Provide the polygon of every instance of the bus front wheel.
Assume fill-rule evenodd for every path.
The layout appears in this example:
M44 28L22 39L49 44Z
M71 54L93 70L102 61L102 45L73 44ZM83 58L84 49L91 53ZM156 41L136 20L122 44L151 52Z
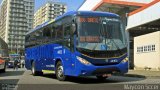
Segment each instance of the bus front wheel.
M66 76L64 74L64 69L62 63L59 61L56 65L56 76L59 81L63 81L66 80Z
M43 72L37 71L36 72L35 66L35 62L33 60L32 65L32 69L31 67L32 75L36 76L39 75L43 75Z

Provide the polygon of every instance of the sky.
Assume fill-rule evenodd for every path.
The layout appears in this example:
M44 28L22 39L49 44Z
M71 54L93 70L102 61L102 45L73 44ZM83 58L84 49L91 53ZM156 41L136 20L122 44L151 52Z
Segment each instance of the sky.
M83 0L35 0L35 11L43 5L48 1L54 1L59 2L63 2L67 4L67 11L76 10L77 10L77 8L85 1ZM0 4L1 2L3 0L0 0Z
M67 5L67 11L76 10L77 10L77 8L85 1L83 0L35 0L35 10L36 10L43 5L48 1L53 1L66 3Z

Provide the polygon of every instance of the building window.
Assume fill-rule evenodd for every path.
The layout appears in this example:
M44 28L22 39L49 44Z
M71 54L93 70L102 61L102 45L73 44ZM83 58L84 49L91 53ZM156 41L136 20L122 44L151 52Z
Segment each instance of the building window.
M141 52L143 52L143 45L141 48Z
M155 45L152 45L152 51L155 51Z
M155 45L147 45L143 46L138 46L137 49L137 53L143 53L154 52L155 50Z
M144 46L144 52L148 51L147 50L147 46Z
M151 49L151 45L148 45L148 50L150 53Z

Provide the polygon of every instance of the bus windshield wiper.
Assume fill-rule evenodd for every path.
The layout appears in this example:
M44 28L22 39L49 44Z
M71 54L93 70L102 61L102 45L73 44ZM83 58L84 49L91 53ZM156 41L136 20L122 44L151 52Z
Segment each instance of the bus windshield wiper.
M120 53L121 55L122 53L120 47L119 47L112 37L110 37L110 40L113 42L117 49Z

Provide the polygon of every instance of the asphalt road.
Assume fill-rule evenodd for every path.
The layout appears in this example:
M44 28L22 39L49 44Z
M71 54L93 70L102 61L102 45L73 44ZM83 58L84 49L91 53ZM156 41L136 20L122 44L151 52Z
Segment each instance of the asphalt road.
M125 90L135 90L137 89L127 88L126 89L126 85L143 85L149 84L153 85L157 85L159 86L154 86L158 88L147 89L150 90L160 90L160 78L142 78L130 77L116 76L112 76L107 79L104 81L97 80L95 77L81 77L77 78L75 77L71 77L66 81L58 81L55 76L56 75L50 74L45 74L42 76L32 76L31 71L23 69L20 69L17 71L10 69L8 69L6 73L0 73L0 87L2 87L3 87L2 90L23 90ZM142 88L143 89L138 89L140 90L144 89ZM0 88L0 90L2 89Z

